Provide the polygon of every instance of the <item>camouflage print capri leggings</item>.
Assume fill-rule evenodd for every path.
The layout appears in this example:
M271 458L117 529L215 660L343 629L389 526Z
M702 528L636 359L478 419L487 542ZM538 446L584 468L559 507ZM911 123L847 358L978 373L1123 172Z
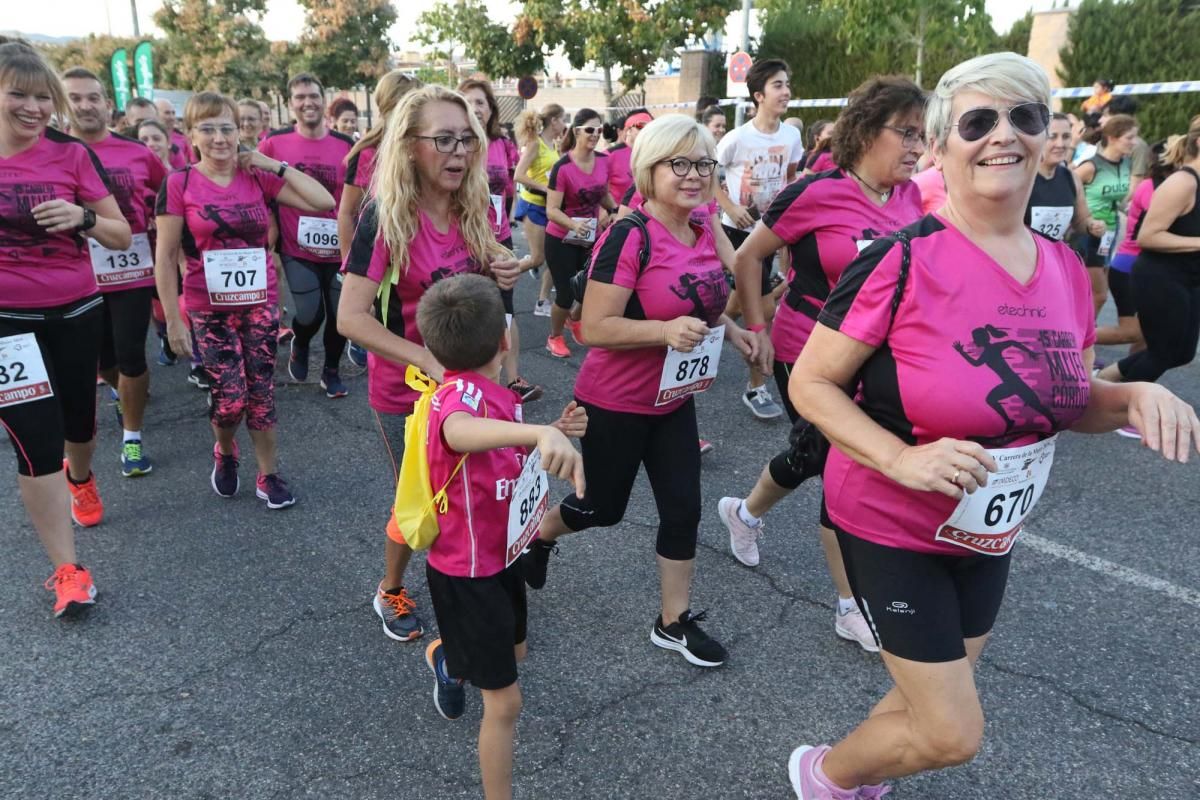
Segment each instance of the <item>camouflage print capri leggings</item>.
M215 427L234 428L245 415L247 429L266 430L273 428L276 422L274 378L279 320L276 306L266 304L244 309L214 312L190 312L195 338L196 351L210 380L211 403L210 418Z

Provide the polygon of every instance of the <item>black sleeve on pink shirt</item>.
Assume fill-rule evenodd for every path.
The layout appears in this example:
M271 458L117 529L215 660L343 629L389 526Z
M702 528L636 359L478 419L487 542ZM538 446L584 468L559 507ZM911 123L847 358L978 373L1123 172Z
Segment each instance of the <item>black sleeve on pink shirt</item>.
M561 191L557 186L559 168L570 162L569 155L563 155L553 166L550 170L547 185L550 190L557 191Z
M361 151L354 153L348 157L346 164L346 172L344 181L344 185L358 186L355 182L357 176Z
M620 200L620 204L629 207L633 197L636 192L636 184L631 184L626 191L624 195Z
M351 137L338 131L330 129L328 130L329 134L336 138L341 140L352 147L354 146L355 140Z
M813 184L815 180L825 176L812 175L788 184L774 199L762 217L763 223L769 228L773 228L791 205L802 196L806 189Z
M345 265L345 271L360 276L367 276L372 259L378 227L376 202L372 200L364 206L358 219Z
M161 216L168 215L169 211L167 210L168 202L167 192L170 181L170 176L162 182L157 193L155 208L155 216Z
M618 265L625 251L631 233L638 230L637 225L628 220L635 215L630 215L613 224L602 242L594 249L588 278L599 283L613 284ZM638 320L646 320L636 289L631 293L623 315L626 319ZM639 215L645 220L645 216L635 210L634 214ZM641 258L635 253L634 258Z

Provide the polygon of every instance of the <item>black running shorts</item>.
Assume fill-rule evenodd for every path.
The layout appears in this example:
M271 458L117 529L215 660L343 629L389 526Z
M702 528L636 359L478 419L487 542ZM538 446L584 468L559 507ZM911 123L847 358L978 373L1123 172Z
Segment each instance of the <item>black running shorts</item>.
M514 647L526 640L527 606L525 582L515 564L496 575L484 578L468 578L447 575L426 564L428 587L443 645L448 674L452 677L465 680L482 690L496 690L506 688L518 680Z

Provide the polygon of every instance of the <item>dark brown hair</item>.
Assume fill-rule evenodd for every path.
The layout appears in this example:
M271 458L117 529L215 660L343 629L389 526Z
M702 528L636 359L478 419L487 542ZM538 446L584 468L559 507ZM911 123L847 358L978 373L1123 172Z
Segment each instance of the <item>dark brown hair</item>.
M765 59L754 62L746 76L746 83L750 98L757 107L758 102L756 95L764 92L766 83L771 77L781 71L785 72L790 77L791 71L786 61L779 59Z
M903 76L888 75L870 78L850 93L847 105L838 117L831 142L834 162L840 167L851 168L865 156L890 120L897 116L923 111L927 95L914 83Z
M488 81L479 79L469 79L460 83L457 89L459 93L464 95L468 91L477 89L483 92L487 104L490 110L489 120L484 129L489 141L492 141L503 138L504 134L500 124L500 111L492 87Z
M1134 117L1124 114L1118 114L1108 118L1100 129L1100 145L1104 146L1111 141L1122 137L1138 127Z
M505 312L499 289L494 281L476 273L456 276L439 281L423 294L417 309L417 325L425 345L443 367L453 370L476 370L488 364L496 355L506 328Z

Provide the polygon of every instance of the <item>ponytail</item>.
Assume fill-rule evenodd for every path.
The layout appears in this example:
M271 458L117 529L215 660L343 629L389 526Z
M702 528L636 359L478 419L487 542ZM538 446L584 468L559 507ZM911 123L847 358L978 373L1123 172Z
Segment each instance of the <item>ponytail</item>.
M1200 151L1200 118L1194 119L1186 135L1176 138L1167 145L1162 157L1164 163L1176 168L1180 167L1187 161L1196 158Z
M531 110L523 110L517 117L514 123L514 134L519 145L523 148L531 142L540 134L542 127L538 114Z

